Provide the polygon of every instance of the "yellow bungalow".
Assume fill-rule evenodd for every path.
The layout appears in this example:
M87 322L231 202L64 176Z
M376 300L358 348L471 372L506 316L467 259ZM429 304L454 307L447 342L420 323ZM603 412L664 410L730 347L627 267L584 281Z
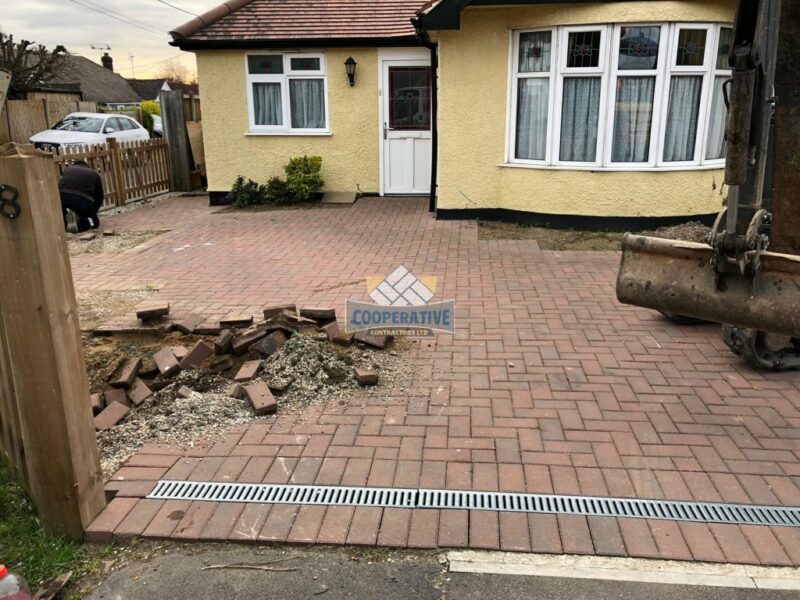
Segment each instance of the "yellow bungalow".
M322 156L326 190L390 196L427 195L438 218L494 218L542 225L613 229L657 226L693 218L710 219L719 211L725 195L723 182L725 110L723 84L730 74L727 58L735 9L734 0L665 0L586 2L571 0L433 0L425 4L412 0L231 0L173 31L174 45L197 54L199 81L203 89L204 137L211 202L222 202L238 174L263 182L280 172L290 157L309 153Z

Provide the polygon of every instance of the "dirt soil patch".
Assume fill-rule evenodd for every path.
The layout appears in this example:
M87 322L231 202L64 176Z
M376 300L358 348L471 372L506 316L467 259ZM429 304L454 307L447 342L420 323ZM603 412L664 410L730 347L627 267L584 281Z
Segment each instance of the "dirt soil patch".
M526 239L535 240L541 249L559 251L577 250L592 251L619 250L623 233L534 227L521 224L487 221L479 221L479 239L490 240L521 240ZM702 242L711 229L699 222L689 222L683 224L636 232L640 234L671 239L698 242Z
M83 331L90 331L112 318L126 314L131 313L135 307L158 291L154 289L130 290L86 290L76 289L76 295L78 304L80 324Z
M102 229L95 232L95 238L89 241L83 241L79 238L85 234L67 234L67 239L69 254L73 256L84 254L111 254L120 253L140 245L166 232L161 230L147 231L115 231L113 235L103 235Z

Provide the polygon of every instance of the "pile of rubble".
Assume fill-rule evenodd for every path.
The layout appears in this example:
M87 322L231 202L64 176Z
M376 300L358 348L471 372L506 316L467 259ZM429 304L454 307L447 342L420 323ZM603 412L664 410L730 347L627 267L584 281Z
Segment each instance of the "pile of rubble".
M159 400L191 400L197 391L246 401L256 416L272 414L278 410L278 397L285 396L305 405L321 394L330 397L332 386L369 386L379 384L378 363L362 353L350 351L354 342L383 350L392 339L388 337L346 333L337 324L334 308L303 308L298 311L295 305L272 306L263 310L264 320L255 324L252 316L233 316L220 320L217 327L198 326L207 321L195 315L171 318L169 304L148 303L137 310L135 314L145 330L173 331L201 336L192 346L168 345L146 357L122 357L109 367L108 388L91 396L95 430L102 432L114 427L139 407L157 405ZM169 427L177 426L168 419L162 425Z

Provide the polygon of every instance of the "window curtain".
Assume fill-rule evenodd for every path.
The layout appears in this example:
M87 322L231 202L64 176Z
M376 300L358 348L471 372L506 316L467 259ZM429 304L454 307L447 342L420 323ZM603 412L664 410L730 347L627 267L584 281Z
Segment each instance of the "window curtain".
M726 150L724 138L727 112L724 102L722 87L727 78L724 76L717 76L714 81L714 88L713 92L706 152L705 159L717 159L724 158Z
M518 83L517 127L516 132L516 158L534 160L544 160L546 155L549 93L549 78L521 78Z
M601 87L601 77L575 77L564 79L561 122L560 150L559 157L561 161L588 162L595 162L596 158L599 110Z
M324 91L323 79L292 79L289 81L291 121L292 128L315 129L325 128Z
M663 161L690 161L694 159L694 153L698 122L698 118L703 76L678 76L671 79L667 120L663 156Z
M270 82L255 82L253 86L254 120L256 125L282 125L282 112L281 89L280 83Z
M520 34L519 49L519 72L548 72L550 69L551 47L551 32L545 31L543 32L529 32Z
M649 157L650 137L655 86L655 77L620 77L617 81L617 87L612 154L612 162L647 162Z

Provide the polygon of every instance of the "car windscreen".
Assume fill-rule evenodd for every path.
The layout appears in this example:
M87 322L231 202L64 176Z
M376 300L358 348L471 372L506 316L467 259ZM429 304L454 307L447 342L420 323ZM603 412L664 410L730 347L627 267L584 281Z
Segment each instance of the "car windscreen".
M56 130L92 133L100 133L103 122L102 118L83 116L67 116L58 122L52 129Z

